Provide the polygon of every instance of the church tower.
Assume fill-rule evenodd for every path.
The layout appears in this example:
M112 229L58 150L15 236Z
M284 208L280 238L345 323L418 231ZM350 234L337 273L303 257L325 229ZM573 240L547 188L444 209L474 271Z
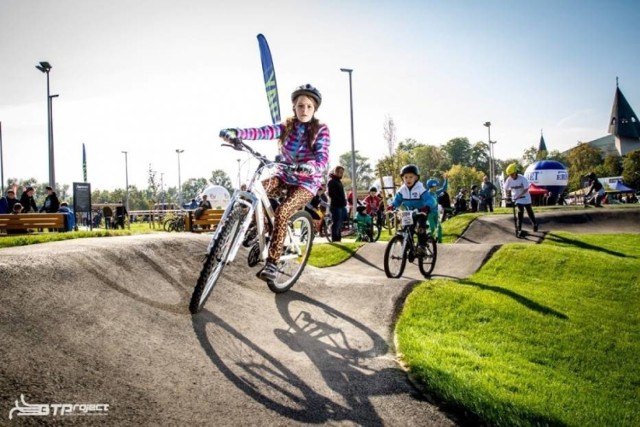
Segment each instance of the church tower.
M637 116L619 88L618 81L616 77L616 90L608 129L609 133L613 135L615 139L615 146L618 153L622 156L632 151L640 149L640 123Z

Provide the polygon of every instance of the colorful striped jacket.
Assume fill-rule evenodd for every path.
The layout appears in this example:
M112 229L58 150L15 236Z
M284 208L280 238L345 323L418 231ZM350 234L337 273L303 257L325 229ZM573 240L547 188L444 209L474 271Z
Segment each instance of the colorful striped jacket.
M309 149L304 137L307 127L304 123L296 122L292 131L280 147L280 152L285 163L294 163L299 164L306 163L312 165L315 169L315 173L311 175L296 173L287 173L283 171L278 171L277 176L288 185L303 187L315 195L322 182L323 172L328 167L330 139L329 129L325 124L321 124L312 149ZM239 139L248 140L269 140L278 139L285 130L285 123L280 123L275 125L271 125L255 128L237 129Z

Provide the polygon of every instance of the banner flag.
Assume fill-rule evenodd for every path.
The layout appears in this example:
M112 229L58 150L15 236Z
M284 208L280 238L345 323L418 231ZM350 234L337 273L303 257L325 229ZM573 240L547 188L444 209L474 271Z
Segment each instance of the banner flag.
M84 182L87 182L87 169L86 154L85 145L83 142L82 147L82 164L83 176Z
M275 71L269 47L265 37L261 34L257 35L260 51L263 74L267 96L271 116L273 124L280 122L280 112Z

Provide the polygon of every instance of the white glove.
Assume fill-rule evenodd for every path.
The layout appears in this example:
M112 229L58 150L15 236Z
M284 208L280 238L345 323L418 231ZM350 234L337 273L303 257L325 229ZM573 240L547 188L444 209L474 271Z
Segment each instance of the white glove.
M237 138L238 133L236 129L232 129L230 128L228 129L222 129L219 134L220 137L227 142L231 142L232 140Z

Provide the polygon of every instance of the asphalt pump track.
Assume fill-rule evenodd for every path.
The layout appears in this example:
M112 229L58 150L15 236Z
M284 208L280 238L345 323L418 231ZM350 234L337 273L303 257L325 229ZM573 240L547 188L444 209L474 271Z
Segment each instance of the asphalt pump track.
M0 250L0 425L271 425L329 424L352 425L444 426L464 423L463 419L435 405L411 385L397 360L393 345L393 325L405 299L415 283L424 280L415 266L409 265L402 279L386 279L382 267L385 243L367 244L340 266L323 269L308 267L297 284L287 293L275 296L255 275L257 268L248 268L243 252L225 271L203 311L193 317L186 309L210 236L162 233L122 237L79 239ZM465 278L477 270L502 244L510 242L538 242L555 229L580 232L640 232L640 209L609 209L539 213L540 232L516 239L511 215L485 215L474 221L456 244L441 245L433 278ZM107 404L109 408L100 415L18 416L21 394L28 404L49 404L50 413L57 404Z

